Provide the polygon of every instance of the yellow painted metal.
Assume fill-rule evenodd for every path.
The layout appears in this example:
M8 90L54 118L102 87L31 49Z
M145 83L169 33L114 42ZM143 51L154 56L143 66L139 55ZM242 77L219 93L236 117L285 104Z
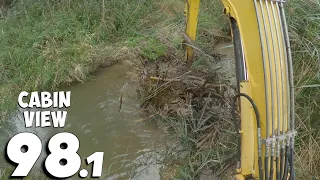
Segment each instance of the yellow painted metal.
M185 7L185 13L187 22L186 23L186 33L190 38L191 40L195 41L196 39L196 34L198 19L198 14L199 10L200 0L186 0ZM192 47L188 46L186 46L186 56L188 61L192 61L193 59L193 51Z
M256 136L255 131L256 127L255 125L254 116L250 102L245 98L244 97L240 97L241 123L241 133L240 131L241 137L241 173L244 175L248 175L253 173L254 165L254 155L255 151L254 146L254 141ZM250 87L250 83L247 81L242 81L244 82L240 82L240 92L248 95L251 96Z
M224 7L230 10L228 15L236 20L239 28L240 34L242 40L243 48L249 81L247 82L242 90L250 96L255 102L258 108L261 118L261 129L265 129L267 120L266 117L265 99L264 92L265 87L264 83L262 54L260 42L260 37L253 0L223 0ZM252 124L255 124L256 119L252 116L253 112L252 108L248 109L249 104L244 104L242 100L241 109L241 124L248 126L242 128L250 131L243 131L241 142L241 167L242 171L241 174L245 176L251 175L255 168L257 170L255 176L259 177L258 165L257 161L258 157L256 136L257 132L256 128L252 129ZM266 137L265 131L262 131L262 137ZM246 116L251 117L251 120L242 118ZM250 159L250 161L245 161L246 157ZM255 152L251 154L245 152Z
M240 92L244 93L250 96L256 104L261 118L261 130L262 138L266 138L272 136L272 124L273 122L275 136L279 128L285 132L288 130L287 124L288 116L288 98L289 90L287 87L288 79L287 68L285 65L286 57L282 34L280 27L280 19L277 15L267 14L267 5L270 11L273 4L276 10L276 6L273 1L264 1L266 0L257 1L258 6L257 15L254 4L254 0L222 0L225 8L225 13L232 18L236 20L239 28L243 49L246 71L248 76L248 80L240 83ZM241 161L240 174L236 175L236 179L245 179L243 178L250 175L256 178L260 176L258 169L257 133L256 120L251 104L246 100L241 98L240 106L241 112ZM199 4L199 0L188 0L187 13L187 34L195 41L197 20ZM188 60L192 57L192 49L187 50ZM259 33L259 28L257 18L261 20L261 30ZM262 159L264 159L266 150L267 149L263 148ZM269 128L268 133L265 129L268 122ZM266 108L266 99L269 103ZM262 12L264 13L265 19L263 19ZM265 88L267 88L267 94L265 94ZM266 72L266 79L263 77ZM263 61L265 59L265 69ZM274 95L272 100L272 90ZM263 53L265 58L263 60ZM268 108L268 115L266 110Z
M276 133L278 128L282 128L282 122L287 123L287 99L288 91L286 87L287 80L286 67L284 67L285 62L284 44L280 40L280 48L278 45L278 40L276 37L276 24L272 15L269 16L270 20L262 18L261 9L258 8L258 15L261 21L266 24L266 30L262 29L261 34L262 38L262 42L260 41L260 37L256 14L253 0L244 0L240 1L236 0L223 0L224 5L230 11L229 15L237 21L239 28L243 45L250 89L252 99L254 100L260 113L261 119L262 138L270 137L272 132L272 117L274 123L275 131ZM252 134L252 130L243 133L242 144L252 144L252 146L242 147L242 155L246 151L251 151L248 149L254 147L254 169L258 170L257 153L257 142L255 137L254 144L251 138L247 138L246 133ZM244 161L244 157L241 157L241 167L243 175L249 175L252 162ZM266 103L265 88L269 91L267 96L269 103L268 109L270 109L268 119L266 119ZM251 108L248 112L244 106L248 106L244 104L241 104L241 114L253 113ZM262 51L264 52L267 64L266 69L263 69L263 64ZM280 21L278 16L275 16L278 29L280 26ZM267 87L265 87L265 80L263 75L266 70L267 83ZM264 12L267 12L266 4L263 2L262 7ZM266 125L267 121L269 125L269 131L266 133ZM274 92L274 100L271 99L271 90ZM272 2L268 0L267 4L270 8ZM241 123L243 123L247 120L241 117ZM282 35L279 31L278 35L282 40ZM255 177L259 177L258 171L256 171ZM281 72L284 78L281 83ZM263 160L264 158L265 150L264 148L263 153ZM252 126L248 126L247 129L253 128ZM261 43L265 46L261 49ZM254 134L256 134L256 128L254 128ZM284 107L280 106L283 102ZM272 80L268 79L273 76ZM273 89L270 88L272 83ZM272 110L274 111L273 116L272 115ZM270 67L268 62L272 65ZM273 38L271 35L273 32ZM276 73L276 67L278 70ZM278 119L280 123L278 124ZM258 1L262 2L266 1Z

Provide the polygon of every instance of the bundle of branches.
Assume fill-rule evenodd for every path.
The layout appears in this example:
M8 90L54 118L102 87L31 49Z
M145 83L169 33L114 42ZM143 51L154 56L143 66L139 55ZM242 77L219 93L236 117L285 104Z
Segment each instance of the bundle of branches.
M215 174L220 173L235 162L236 148L236 133L234 125L231 119L231 107L229 103L234 92L229 83L216 83L219 79L219 74L211 69L210 71L205 68L192 68L188 65L180 62L169 61L164 59L151 63L146 62L144 68L140 81L141 86L144 93L144 101L140 107L146 109L164 121L167 128L171 130L180 137L181 142L189 152L187 159L191 159L193 168L186 170L189 174L193 171L193 175L197 175L200 169L206 166L215 171ZM205 159L202 157L204 152L207 154Z

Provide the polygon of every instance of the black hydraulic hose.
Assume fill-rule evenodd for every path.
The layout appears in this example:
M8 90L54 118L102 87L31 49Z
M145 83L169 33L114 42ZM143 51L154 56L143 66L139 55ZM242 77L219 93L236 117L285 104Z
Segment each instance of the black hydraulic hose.
M290 169L290 171L288 171L288 174L289 178L287 179L292 180L292 173L291 175L292 167L292 161L291 157L292 157L291 153L291 149L289 146L289 154L288 161Z
M289 147L287 143L286 148L285 163L284 168L284 172L282 180L287 180L288 174L288 167L289 161L288 163L289 159Z
M279 156L277 156L276 159L276 180L280 180L280 173L279 160Z
M294 152L293 147L290 147L290 160L291 158L290 165L291 170L290 173L290 180L294 180L295 178L294 163Z
M269 170L268 158L270 157L266 156L265 159L265 180L268 180L269 178L269 173L268 168ZM265 147L268 148L270 147Z
M284 159L285 161L284 156L284 147L281 147L280 156L280 172L279 177L280 175L279 180L281 180L282 176L283 178L283 174L284 166L283 168L284 164Z
M274 155L271 155L270 162L270 180L273 180L274 168Z
M259 172L260 180L263 180L263 175L262 172L263 174L262 166L263 168L262 163L262 159L260 156L258 159Z
M240 93L235 96L234 95L232 106L232 114L236 128L240 131L240 127L236 119L236 109L235 104L236 106L236 100L240 97L245 97L251 104L255 112L257 128L258 146L258 162L259 168L260 180L263 180L263 175L262 177L263 172L261 152L261 134L260 129L261 131L261 126L260 115L257 107L255 103L251 97L244 93ZM241 137L239 137L238 154L238 159L240 159L241 151L240 142L241 144Z
M232 31L233 36L234 50L235 57L236 63L235 62L236 68L236 75L238 88L239 86L240 88L239 83L242 81L246 79L245 70L244 72L245 67L244 66L243 52L241 38L240 31L237 22L234 18L230 18Z

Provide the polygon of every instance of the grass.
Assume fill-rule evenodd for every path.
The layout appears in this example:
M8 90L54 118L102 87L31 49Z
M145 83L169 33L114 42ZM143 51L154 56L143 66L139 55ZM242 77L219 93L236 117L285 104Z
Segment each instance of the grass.
M318 130L320 126L318 115L320 114L320 36L320 2L312 0L305 1L299 0L293 0L288 2L287 15L293 52L295 81L296 117L298 136L296 142L296 159L297 179L320 179L320 141L319 139L320 135Z
M155 62L163 57L174 59L182 59L181 37L180 33L184 30L183 11L183 1L167 0L160 2L153 0L110 0L106 1L89 0L49 1L35 0L17 1L15 5L0 15L0 120L5 120L16 108L16 97L23 90L29 91L56 90L62 85L74 82L83 82L90 78L90 73L94 71L101 66L109 65L119 60L136 58ZM320 126L318 119L320 112L320 67L320 33L320 4L318 0L291 0L286 3L287 15L294 60L297 128L299 132L296 143L296 153L297 179L305 179L320 178L320 134L318 130ZM193 131L188 126L200 117L196 115L192 117L160 117L170 128L179 139L184 151L187 155L178 163L173 163L173 175L179 178L191 179L197 176L202 168L209 166L216 170L225 168L225 164L220 162L234 152L235 144L220 143L213 148L197 150L195 141L200 134ZM217 0L202 0L199 17L198 38L196 42L206 53L212 52L214 44L221 40L230 40L228 19L222 14L222 3ZM224 134L230 134L230 127L218 132L220 138ZM219 125L225 127L224 123ZM225 139L220 139L223 143Z
M296 114L296 127L298 131L295 147L296 157L296 167L297 179L320 179L320 134L318 130L320 127L319 119L320 109L320 20L320 2L316 0L310 0L306 1L300 0L291 0L286 3L287 20L289 28L289 33L291 42L294 65L295 98ZM161 116L161 120L176 134L184 148L186 155L184 158L177 160L168 171L173 176L183 179L193 179L199 175L199 168L211 168L218 172L216 168L217 166L223 169L225 164L223 162L227 155L232 153L235 147L234 145L222 143L209 148L200 150L195 146L200 142L197 142L197 133L194 132L195 128L191 126L196 121L202 120L194 110L191 117L174 116L169 118ZM212 52L213 44L220 40L228 39L229 26L227 20L220 11L222 5L217 1L202 1L202 4L199 19L198 38L196 42L204 52ZM230 137L227 132L220 131L218 134L223 137ZM200 56L195 63L207 58ZM230 127L224 131L231 131ZM160 92L159 96L164 96Z
M76 81L82 82L88 79L91 72L95 71L99 66L112 64L115 61L124 58L131 58L127 51L125 42L129 40L139 41L142 37L148 40L143 49L144 55L153 60L164 53L166 49L153 37L155 33L156 28L165 24L169 24L172 19L165 11L169 11L175 14L175 9L171 8L172 4L177 3L169 0L164 4L142 0L131 1L127 0L114 0L108 1L88 0L56 1L26 0L24 1L17 1L14 6L6 10L4 14L0 18L0 119L3 120L16 108L16 99L19 92L23 90L28 91L54 90L63 84L69 84ZM113 54L118 54L117 58Z
M293 56L295 90L296 122L296 126L298 133L296 141L296 163L297 179L320 179L320 135L319 131L320 125L319 119L320 109L320 1L316 0L290 0L285 4L286 10L286 15L288 24ZM208 9L211 9L215 12L211 12L211 19L216 22L218 19L218 29L228 29L225 19L221 18L217 12L220 11L216 8L210 7L210 5L216 6L217 1L203 2L205 8L208 4ZM206 34L209 24L203 23L204 29L199 28L200 34L200 40L204 46L207 52L205 37L201 37L202 34ZM219 32L216 32L210 31L214 34L219 34ZM228 34L220 34L224 37ZM206 19L205 16L202 20Z
M207 124L194 127L190 124L193 124L200 119L200 117L176 118L163 118L166 126L171 128L173 132L179 132L178 136L180 143L179 145L183 146L183 151L176 150L176 152L181 155L175 155L169 158L172 160L171 164L165 172L173 171L174 173L168 175L168 179L175 177L178 179L197 179L204 169L208 169L214 172L213 175L216 177L223 177L228 178L234 175L234 167L236 151L236 145L232 143L236 141L233 133L234 129L228 122L223 122L223 120L216 120L214 128L210 128L206 129ZM205 131L201 132L201 128L205 128Z
M8 167L1 172L0 173L0 180L5 180L9 179L8 177L13 173L14 169L13 167ZM37 179L41 180L44 179L40 177L39 172L35 172L37 173L33 173L31 174L30 172L30 175L23 179L28 180Z

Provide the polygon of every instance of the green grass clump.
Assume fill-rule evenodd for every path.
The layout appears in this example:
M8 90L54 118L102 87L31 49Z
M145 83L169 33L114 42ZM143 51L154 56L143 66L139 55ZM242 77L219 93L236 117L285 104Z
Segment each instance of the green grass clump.
M52 90L56 89L62 84L70 83L76 81L85 81L90 73L95 70L100 65L108 65L118 57L112 57L115 51L125 46L125 41L130 38L142 33L144 37L154 34L154 29L156 29L164 19L170 20L169 15L163 12L165 10L175 12L170 6L176 2L168 0L164 5L155 1L139 0L114 0L108 1L88 0L55 1L27 0L25 1L18 1L10 8L5 11L4 15L0 17L0 116L2 120L11 112L16 108L16 99L19 92L23 90L30 91ZM147 46L152 46L152 49L144 48L144 52L147 57L153 60L164 53L165 47L154 40L148 40Z
M167 53L168 48L167 45L158 38L153 36L145 36L137 35L136 37L132 37L127 40L126 44L130 47L139 49L139 55L143 57L145 59L152 61L154 61L158 59L162 56L166 55Z
M212 43L217 43L222 40L231 40L231 36L229 28L229 20L228 18L223 12L224 7L223 6L222 1L218 0L202 0L200 6L199 19L197 40L201 46L201 47L205 47L207 50L211 50L213 47Z
M142 48L142 55L148 59L152 61L154 61L158 59L160 57L165 55L167 51L167 47L162 43L158 40L154 39L149 39Z

